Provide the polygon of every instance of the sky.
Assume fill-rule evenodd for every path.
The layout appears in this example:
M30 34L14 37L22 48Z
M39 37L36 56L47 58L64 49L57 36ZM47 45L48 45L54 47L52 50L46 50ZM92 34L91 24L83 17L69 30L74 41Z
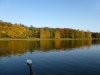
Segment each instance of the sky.
M84 31L89 30L93 32L100 32L100 0L0 0L0 20L13 23L21 23L27 26L29 26L31 25L35 27L43 27L60 28L68 28L84 30Z

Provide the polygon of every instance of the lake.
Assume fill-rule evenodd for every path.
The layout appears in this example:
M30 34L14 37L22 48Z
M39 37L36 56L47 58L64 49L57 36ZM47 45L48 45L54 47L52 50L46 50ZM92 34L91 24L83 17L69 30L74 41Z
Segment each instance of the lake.
M32 64L33 70L34 68L35 75L100 75L100 40L38 40L34 41L30 40L5 40L7 41L1 40L0 43L0 75L30 75L30 71L28 65L26 64L26 60L29 59L31 59L33 63Z

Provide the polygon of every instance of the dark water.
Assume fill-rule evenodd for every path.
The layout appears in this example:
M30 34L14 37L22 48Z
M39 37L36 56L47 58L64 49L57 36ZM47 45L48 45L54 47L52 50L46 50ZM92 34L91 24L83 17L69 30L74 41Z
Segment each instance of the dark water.
M65 40L57 40L53 41L48 40L34 41L25 40L27 41L13 41L9 40L11 41L0 41L0 75L30 75L30 73L28 65L26 64L26 60L29 59L30 59L33 61L32 65L35 72L35 75L100 75L100 41L98 40L69 40L63 41Z

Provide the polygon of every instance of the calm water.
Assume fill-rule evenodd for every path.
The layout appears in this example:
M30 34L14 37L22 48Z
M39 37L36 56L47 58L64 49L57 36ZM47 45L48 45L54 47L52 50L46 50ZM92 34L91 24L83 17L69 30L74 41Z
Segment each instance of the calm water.
M0 75L30 75L30 73L28 65L26 64L26 60L29 59L31 59L33 61L32 65L36 75L100 75L100 41L98 40L93 40L95 41L89 40L68 40L64 41L60 40L50 41L50 40L32 41L13 41L9 40L11 41L0 41Z

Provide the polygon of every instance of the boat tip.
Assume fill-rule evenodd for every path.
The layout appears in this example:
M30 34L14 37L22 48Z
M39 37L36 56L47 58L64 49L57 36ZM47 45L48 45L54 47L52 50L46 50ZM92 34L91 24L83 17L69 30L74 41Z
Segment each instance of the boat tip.
M27 59L26 61L28 64L32 64L32 60Z

